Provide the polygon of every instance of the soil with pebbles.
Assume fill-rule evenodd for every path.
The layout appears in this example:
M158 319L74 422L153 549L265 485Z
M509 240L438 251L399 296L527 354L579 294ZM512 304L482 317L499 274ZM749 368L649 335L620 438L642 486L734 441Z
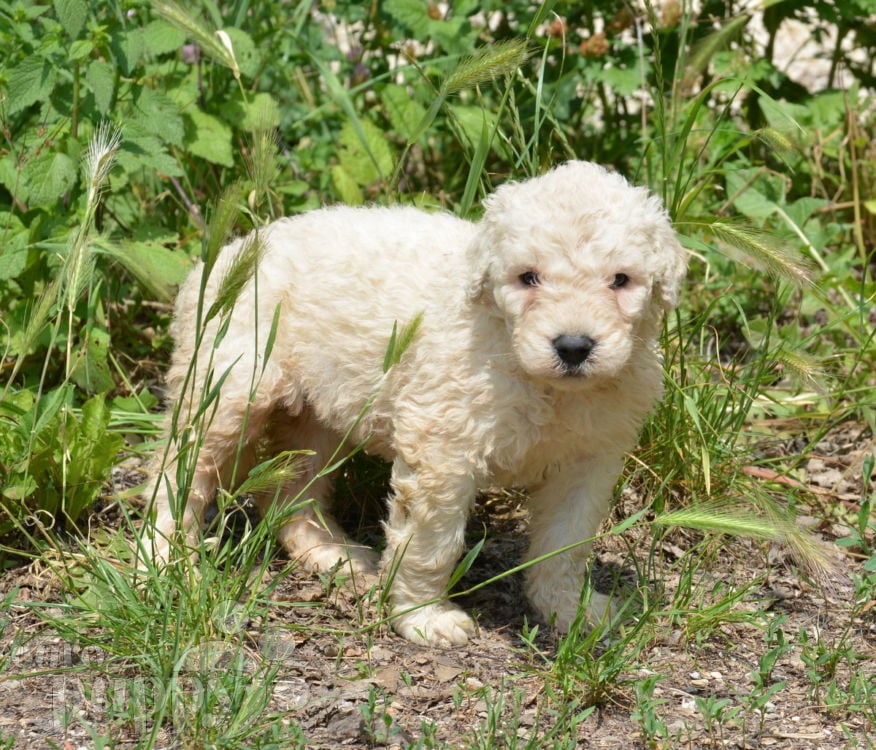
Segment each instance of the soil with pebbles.
M561 673L549 674L559 639L544 626L529 646L520 635L533 619L525 604L518 574L505 577L466 596L459 602L478 617L479 633L464 647L442 649L411 645L384 628L363 633L354 627L377 616L374 597L293 570L272 591L277 605L259 622L228 618L228 629L244 649L229 649L227 639L206 643L194 658L222 670L244 653L243 669L254 675L275 672L265 710L266 725L287 738L274 747L304 745L315 748L428 747L551 747L562 700L581 700L574 728L579 748L843 748L874 747L876 706L846 702L830 685L848 693L876 699L876 601L857 601L853 581L867 559L854 547L835 544L851 532L842 522L853 517L862 502L864 458L874 450L872 436L857 425L848 425L830 432L794 476L811 511L800 519L824 540L846 575L826 588L795 574L784 550L740 539L728 540L701 566L691 609L674 620L657 614L644 648L630 655L591 712L586 710L590 687L585 679L560 681ZM60 639L28 603L63 601L59 584L42 563L7 571L0 580L0 596L8 597L0 612L0 747L37 748L134 747L151 731L155 747L193 746L185 710L172 712L159 728L143 725L136 715L109 720L108 704L138 680L106 652ZM526 517L519 495L491 494L480 503L470 528L475 542L486 528L484 547L460 585L467 589L508 569L522 557ZM665 537L656 555L655 587L668 602L694 537L680 532ZM602 569L625 568L648 555L650 540L634 532L599 545ZM756 705L758 673L770 648L785 644L763 683L774 691ZM730 611L715 611L711 592L746 588ZM186 689L186 666L179 666L179 701L194 700ZM813 666L812 655L841 654L840 659ZM632 494L623 496L618 514L635 510ZM767 619L782 627L767 644ZM650 701L636 700L644 689L650 690ZM765 611L766 619L745 612Z

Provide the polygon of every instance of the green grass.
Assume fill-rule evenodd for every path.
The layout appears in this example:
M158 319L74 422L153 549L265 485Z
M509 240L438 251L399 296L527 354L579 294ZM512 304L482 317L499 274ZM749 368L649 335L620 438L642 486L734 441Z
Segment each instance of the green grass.
M132 494L107 485L111 469L127 457L161 452L153 386L168 358L168 300L196 257L210 265L228 236L325 203L406 202L477 216L478 199L506 178L522 178L573 155L609 163L662 195L693 258L685 300L665 326L667 394L645 429L617 492L639 504L603 535L634 573L632 618L612 631L580 629L555 642L535 625L513 635L513 674L505 683L472 686L459 676L453 701L482 708L458 741L472 748L572 747L598 714L620 715L645 747L680 747L705 741L755 741L775 719L769 706L790 696L789 663L801 663L810 708L853 748L874 725L873 660L861 651L861 625L876 594L876 524L873 517L872 459L863 458L861 498L821 503L794 483L821 439L840 424L874 429L873 241L876 170L864 145L869 130L855 81L847 92L797 90L763 58L749 57L754 40L744 18L714 30L683 12L677 19L640 18L642 35L604 2L589 15L557 2L504 4L506 21L493 32L466 21L477 4L460 4L444 19L424 4L398 1L376 10L358 3L335 3L337 24L362 31L357 47L342 51L302 4L205 3L197 13L168 3L0 5L0 111L4 144L0 156L0 561L11 577L27 562L58 577L58 600L25 599L12 587L0 606L0 625L16 647L28 642L14 621L23 612L89 659L44 670L101 698L104 713L61 719L88 728L93 745L213 747L305 747L308 737L294 712L279 713L274 697L289 681L290 647L313 632L337 644L339 674L345 648L362 649L358 679L374 678L373 649L387 642L382 593L371 589L340 616L331 608L345 596L343 581L325 575L322 596L307 602L284 600L272 532L282 519L252 525L235 496L289 468L268 464L220 499L220 514L198 544L199 561L135 571L131 545L141 523ZM769 561L770 550L791 549L784 563L807 586L816 586L826 558L792 519L796 510L850 530L842 540L855 599L833 607L831 635L790 625L763 593L782 567ZM680 672L654 658L666 642L690 668L751 631L756 633L744 685L705 688L690 701L690 721L680 723L675 709ZM389 692L373 684L354 701L366 746L402 739L413 747L449 747L440 718L423 716L416 737L406 736ZM483 548L476 541L453 577L462 597L511 576L514 564L482 585L463 583ZM578 51L578 42L613 19L630 33L610 32L606 52L594 59ZM373 494L374 475L337 459L347 493ZM227 314L249 270L242 265L203 320ZM726 570L741 536L757 577L743 581ZM391 368L413 329L401 329L383 365ZM93 510L116 507L117 521L104 529ZM17 668L3 679L26 680L40 670ZM397 51L410 38L422 44L406 57ZM771 448L794 437L797 452Z

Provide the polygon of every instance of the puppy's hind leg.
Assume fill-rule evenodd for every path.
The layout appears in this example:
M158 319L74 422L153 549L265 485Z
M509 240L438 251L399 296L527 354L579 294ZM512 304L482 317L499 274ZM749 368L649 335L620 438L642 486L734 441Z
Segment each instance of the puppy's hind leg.
M184 544L183 554L191 554L197 544L197 533L203 522L206 509L213 501L221 482L238 483L246 474L253 460L253 447L263 426L268 409L265 404L231 396L219 400L216 410L200 428L202 434L199 439L193 430L182 428L179 434L170 436L170 452L163 466L158 465L152 473L155 477L150 498L155 517L144 541L146 552L156 564L165 565L171 561L174 543L178 541ZM179 481L186 470L192 473L187 487L179 487ZM181 463L190 468L179 469Z
M376 571L377 555L373 550L350 539L330 514L332 503L333 478L329 475L320 475L342 441L343 437L320 426L314 417L306 411L294 417L284 412L275 412L265 433L266 442L272 451L305 449L314 453L305 457L297 475L290 478L277 488L256 493L255 500L263 516L269 516L272 511L283 514L278 538L290 557L309 570L321 572L332 570L340 561L353 574L372 574Z

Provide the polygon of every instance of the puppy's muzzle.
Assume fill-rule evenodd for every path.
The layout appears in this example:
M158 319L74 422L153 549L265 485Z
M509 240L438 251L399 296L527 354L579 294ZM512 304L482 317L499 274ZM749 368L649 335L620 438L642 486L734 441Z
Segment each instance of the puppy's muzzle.
M564 334L555 338L552 343L559 360L566 372L571 373L587 360L596 344L592 338L586 335L570 335Z

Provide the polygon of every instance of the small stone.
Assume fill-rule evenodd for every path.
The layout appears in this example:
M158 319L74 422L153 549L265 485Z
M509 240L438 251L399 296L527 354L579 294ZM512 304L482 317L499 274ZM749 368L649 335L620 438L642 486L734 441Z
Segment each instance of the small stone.
M268 628L260 637L258 641L259 648L261 653L264 658L270 661L287 661L292 657L296 644L292 634L280 628Z

